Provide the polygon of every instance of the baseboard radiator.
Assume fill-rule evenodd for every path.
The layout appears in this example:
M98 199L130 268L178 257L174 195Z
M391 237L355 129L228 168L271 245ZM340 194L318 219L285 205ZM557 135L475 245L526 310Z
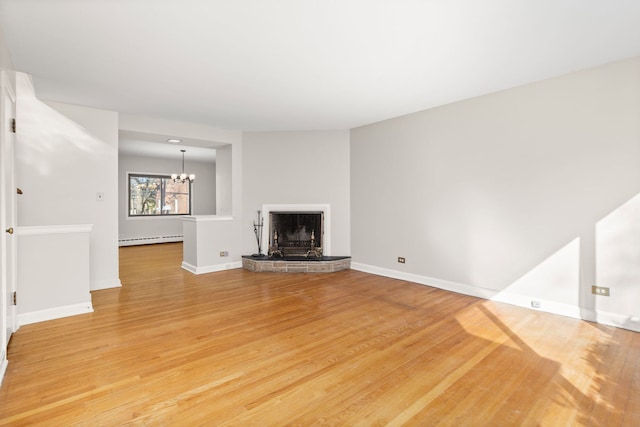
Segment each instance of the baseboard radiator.
M174 235L172 236L159 236L147 237L127 238L123 238L119 239L119 246L125 246L140 245L161 243L174 242L183 242L183 235Z

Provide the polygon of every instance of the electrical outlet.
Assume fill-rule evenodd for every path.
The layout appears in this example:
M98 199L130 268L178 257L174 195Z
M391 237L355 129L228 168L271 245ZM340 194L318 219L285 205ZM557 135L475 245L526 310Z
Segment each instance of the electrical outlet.
M610 288L608 287L596 286L592 286L592 294L603 296L610 296Z
M226 251L220 251L219 256L222 257L226 257L228 256L228 252Z
M404 264L405 262L405 258L403 257L398 257L398 263L400 263Z
M541 306L541 305L540 301L534 300L532 300L531 303L531 307L534 308L540 308Z

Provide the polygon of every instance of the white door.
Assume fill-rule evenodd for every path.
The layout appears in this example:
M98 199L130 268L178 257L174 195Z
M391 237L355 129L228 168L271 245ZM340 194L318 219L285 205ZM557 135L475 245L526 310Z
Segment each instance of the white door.
M2 312L0 316L0 323L2 323L2 352L4 357L0 358L0 364L6 357L6 350L11 334L17 329L17 320L16 307L13 303L13 295L16 290L16 237L14 231L16 224L16 197L17 193L14 169L14 148L15 134L12 128L12 122L15 117L15 93L3 69L0 76L0 198L0 286L2 290Z

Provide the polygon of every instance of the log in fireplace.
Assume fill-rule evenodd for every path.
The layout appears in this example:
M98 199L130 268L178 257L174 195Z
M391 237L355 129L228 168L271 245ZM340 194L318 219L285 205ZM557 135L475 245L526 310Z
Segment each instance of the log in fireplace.
M324 212L290 212L292 211L282 212L272 211L269 213L270 219L269 223L270 225L269 234L270 238L268 255L273 258L296 257L301 256L309 258L317 258L322 257L322 250L324 231Z

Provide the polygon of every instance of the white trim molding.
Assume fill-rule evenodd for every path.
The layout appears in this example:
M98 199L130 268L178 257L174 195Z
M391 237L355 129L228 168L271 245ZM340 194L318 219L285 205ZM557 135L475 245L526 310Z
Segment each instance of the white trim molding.
M407 281L437 288L462 294L486 299L490 299L496 294L496 290L487 289L459 283L447 281L409 273L374 266L360 263L352 262L351 269L381 276Z
M185 216L181 217L183 221L192 222L200 222L221 221L229 221L234 219L234 216L218 215L193 215L191 216Z
M111 280L104 280L91 282L90 287L91 291L114 288L122 287L122 283L121 283L120 279L115 279Z
M183 242L183 235L172 235L170 236L139 237L119 238L118 243L120 247L127 246L132 246L150 244L162 243Z
M21 226L16 228L16 234L24 236L37 235L62 234L83 233L90 233L92 229L93 224L81 224L79 225L64 225L42 226Z
M636 332L640 332L640 317L635 316L623 315L600 310L582 309L581 312L581 318L585 320L593 321L593 322L621 328L631 330Z
M19 314L18 317L19 326L46 321L66 317L82 314L90 313L94 311L91 301L87 301L82 303L57 307L42 310Z
M197 267L189 263L183 261L181 267L185 270L197 275L227 270L242 268L242 262L234 262L222 264L212 265Z
M360 263L352 262L351 269L377 275L411 282L471 296L521 307L588 321L640 332L640 317L635 317L597 310L581 308L575 305L562 303L526 295L478 287L466 284L457 283L380 267ZM540 307L532 307L532 301L536 301Z
M1 385L5 375L8 365L8 361L6 358L6 353L3 353L3 357L0 360L0 385Z

